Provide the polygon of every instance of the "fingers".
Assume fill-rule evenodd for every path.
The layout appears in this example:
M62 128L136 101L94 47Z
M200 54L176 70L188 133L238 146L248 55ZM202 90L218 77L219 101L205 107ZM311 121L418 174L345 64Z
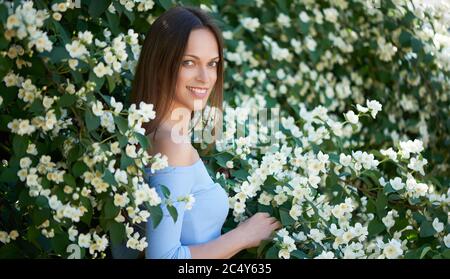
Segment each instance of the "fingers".
M266 212L257 212L259 213L255 213L257 214L264 217L270 217L270 214Z

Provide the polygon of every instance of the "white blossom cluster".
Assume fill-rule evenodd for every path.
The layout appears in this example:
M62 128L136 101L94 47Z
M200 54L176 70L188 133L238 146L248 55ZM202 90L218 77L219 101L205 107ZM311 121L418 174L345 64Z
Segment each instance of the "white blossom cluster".
M374 214L367 212L367 197L358 197L357 193L361 186L346 179L336 181L343 194L347 196L343 202L334 203L333 198L326 194L328 190L327 177L334 175L344 178L348 175L358 177L370 171L380 173L380 186L386 187L385 177L379 166L388 159L401 164L402 178L396 177L389 180L392 187L400 193L400 197L411 204L410 198L419 198L426 202L433 202L444 209L449 202L448 194L428 191L434 186L419 181L415 172L421 175L423 163L416 163L423 149L423 143L418 140L401 142L397 151L391 148L382 151L376 155L360 150L352 150L350 156L343 153L336 155L312 150L312 143L317 136L309 137L309 132L315 133L312 127L321 125L327 132L329 138L346 139L341 132L339 136L329 130L339 126L342 130L343 124L333 120L326 109L320 107L310 111L303 109L300 113L300 118L306 122L301 126L295 123L292 117L282 117L282 124L298 141L302 142L302 147L293 145L288 136L281 137L281 144L273 148L273 152L262 154L260 160L246 159L251 167L248 171L249 176L242 181L237 181L231 189L229 203L236 223L249 218L248 204L253 203L286 211L293 224L280 230L274 240L280 258L290 258L298 250L309 251L313 246L317 254L313 253L315 258L387 258L391 259L403 257L409 242L401 236L407 230L419 230L418 225L412 216L407 216L409 225L400 229L392 230L402 217L392 208L382 219L383 224L392 237L388 238L379 237L369 238L369 224L374 218ZM378 101L368 100L366 106L356 105L359 115L371 115L374 119L383 106ZM443 219L434 218L433 225L436 232L435 237L446 245L449 236L445 236ZM317 222L309 223L309 218L318 218ZM324 141L319 141L315 144L320 145ZM402 188L408 189L401 193ZM270 176L271 183L267 184ZM236 151L227 149L232 153Z
M38 52L51 51L53 47L53 44L48 37L47 33L41 30L44 24L44 21L49 17L48 10L36 10L33 6L33 1L27 1L16 8L15 13L9 16L6 23L6 27L5 38L9 40L15 37L20 40L27 38L28 40L27 49L31 50L34 46Z

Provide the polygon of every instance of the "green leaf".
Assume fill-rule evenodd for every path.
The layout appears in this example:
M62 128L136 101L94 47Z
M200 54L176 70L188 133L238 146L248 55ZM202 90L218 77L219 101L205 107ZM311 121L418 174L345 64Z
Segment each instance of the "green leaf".
M275 246L271 246L273 247L270 247L266 253L266 259L276 259L280 258L278 256L279 249Z
M59 100L58 102L60 107L69 107L73 105L76 102L77 98L75 95L68 94L64 94Z
M175 223L177 221L178 213L175 207L171 205L167 205L167 209L171 216Z
M222 167L227 168L226 163L232 159L233 157L234 156L228 153L224 153L215 157L217 164L221 166Z
M0 182L11 183L17 183L18 179L19 179L17 175L18 169L16 168L4 168L0 175Z
M33 113L34 115L38 115L43 114L45 109L43 105L41 100L40 99L36 99L32 104L29 109L29 111Z
M294 258L301 259L307 259L308 257L305 253L299 250L295 250L290 253Z
M60 234L55 234L55 235L50 241L52 247L56 253L64 255L66 254L66 249L70 242L68 238L67 234L59 233Z
M88 171L88 168L85 163L79 161L75 163L72 168L72 172L75 177L80 177L84 172Z
M232 176L245 181L249 175L249 174L246 170L242 169L238 169L240 170L232 170L230 171Z
M139 133L135 132L134 135L137 139L140 145L143 150L147 150L149 145L149 141L147 137Z
M35 201L36 205L42 208L49 208L48 199L46 197L42 196L38 196Z
M129 166L133 164L134 164L134 160L126 155L127 154L122 154L120 162L120 167L121 169L125 169Z
M385 226L384 225L378 218L374 218L369 224L368 228L368 232L370 236L375 236L379 234L385 230Z
M421 223L420 230L420 237L424 238L427 237L433 236L436 232L432 225L433 224L429 221L425 220Z
M284 227L292 225L295 223L295 219L294 219L290 216L288 211L283 209L280 209L280 216L281 222Z
M379 192L378 195L376 202L376 205L377 213L380 218L385 216L386 215L386 211L385 207L387 206L387 198L384 194L383 192Z
M157 226L158 226L162 219L163 215L163 214L162 210L160 206L149 206L150 215L152 222L154 230Z
M109 226L109 232L111 239L113 245L120 245L125 239L126 234L125 227L122 223L118 223L114 221L112 221Z
M163 185L160 185L161 187L162 192L165 198L168 199L170 196L170 191L167 186Z
M107 169L104 172L104 173L102 177L103 180L110 185L112 185L117 186L118 184L113 174Z
M119 142L119 146L120 148L124 148L127 144L128 142L128 138L120 134L117 134L117 137Z
M70 37L66 30L65 29L59 22L55 21L53 21L53 23L57 32L61 37L64 43L64 47L66 43L67 44L71 43Z
M433 249L429 246L425 246L420 255L420 259L423 259L428 252L432 250Z
M161 6L166 10L170 9L173 4L173 1L171 0L157 0L157 1L159 4Z
M113 202L113 200L112 198L108 198L105 203L104 209L105 217L105 218L109 219L113 219L119 214L120 210L120 208L116 207Z
M67 163L70 164L71 164L80 158L81 154L81 152L80 148L82 148L81 145L74 145L69 151L67 157Z
M66 47L57 46L59 47L54 47L50 53L49 56L52 62L56 64L56 63L60 63L63 59L68 59L71 57L65 48Z
M264 250L267 246L269 244L273 241L271 240L269 240L265 239L267 240L262 240L259 246L258 246L256 254L257 254L257 258L261 258L263 254Z
M91 112L91 108L89 108L85 111L84 116L85 114L85 123L88 130L89 131L91 131L97 129L100 125L100 119Z
M70 186L74 188L76 188L76 182L74 177L70 174L69 173L65 173L63 177L64 181L64 183L65 183Z
M16 156L19 157L26 155L26 151L28 146L28 139L26 136L14 135L13 142L12 140L13 146L13 150Z
M443 257L447 259L450 259L450 249L446 249L442 254Z
M102 87L105 81L105 77L99 78L92 70L89 75L89 80L95 83L96 86L94 90L96 92L100 92L100 90Z
M121 33L120 28L120 24L119 26L120 21L119 17L115 14L111 14L111 13L107 11L105 13L107 18L109 29L110 27L112 34L115 36L117 36Z
M116 86L116 82L113 77L108 75L109 76L106 76L109 91L111 94L114 90Z
M37 226L41 225L44 221L48 220L50 215L50 211L47 207L47 209L37 209L33 210L32 217L33 223Z
M97 18L105 12L111 3L111 0L96 0L91 2L89 6L89 10L88 10L91 17L96 18Z
M23 259L24 257L22 250L13 242L9 243L0 247L0 259Z
M114 121L117 126L119 130L122 134L125 134L128 129L128 121L124 118L120 116L114 116Z
M0 56L0 77L2 81L3 79L3 77L9 72L12 67L12 61L7 57Z

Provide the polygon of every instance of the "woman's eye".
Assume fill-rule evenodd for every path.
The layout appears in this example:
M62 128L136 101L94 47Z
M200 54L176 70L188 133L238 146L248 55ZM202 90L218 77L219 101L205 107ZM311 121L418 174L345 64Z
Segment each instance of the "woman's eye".
M185 60L184 62L183 60L183 65L186 66L190 66L194 65L194 62L191 60Z
M217 67L218 66L218 62L216 61L214 61L210 63L210 66L213 67Z

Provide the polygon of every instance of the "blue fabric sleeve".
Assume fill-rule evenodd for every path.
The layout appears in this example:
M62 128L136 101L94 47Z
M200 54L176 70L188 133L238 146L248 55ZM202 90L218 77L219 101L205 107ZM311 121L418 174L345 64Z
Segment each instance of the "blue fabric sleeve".
M193 173L189 172L179 173L170 172L153 175L150 181L150 186L155 188L158 194L163 198L160 185L166 186L170 190L172 202L174 201L173 205L176 209L178 213L177 221L175 223L165 205L162 205L163 215L162 220L154 230L153 225L150 217L146 225L146 234L149 245L146 250L146 258L155 259L188 259L192 258L189 247L182 245L180 240L181 236L183 220L185 209L185 202L177 202L176 199L181 196L186 196L190 194L193 186Z

